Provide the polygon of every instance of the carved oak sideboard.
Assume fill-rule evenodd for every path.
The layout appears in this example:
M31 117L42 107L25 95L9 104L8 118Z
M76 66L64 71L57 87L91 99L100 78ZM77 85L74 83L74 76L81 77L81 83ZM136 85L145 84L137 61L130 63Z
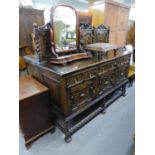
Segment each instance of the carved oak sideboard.
M55 122L58 127L65 133L65 139L68 143L71 139L71 135L81 127L88 122L98 114L105 111L106 107L119 97L125 94L127 80L128 70L130 59L131 54L128 52L118 51L116 55L109 53L107 57L99 60L95 58L88 59L84 60L80 60L63 65L65 66L53 64L46 62L39 63L38 59L33 56L26 56L25 59L26 60L29 73L31 74L50 89L51 93L51 97L53 109L53 113L55 114Z

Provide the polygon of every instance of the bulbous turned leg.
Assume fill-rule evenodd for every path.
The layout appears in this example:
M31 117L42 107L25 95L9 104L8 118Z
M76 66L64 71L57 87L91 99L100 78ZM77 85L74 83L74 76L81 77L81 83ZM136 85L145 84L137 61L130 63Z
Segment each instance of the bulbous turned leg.
M106 112L106 110L101 111L101 114L105 114Z
M122 88L122 94L125 98L126 94L126 85L123 85Z
M72 139L71 135L68 135L67 137L66 135L64 139L66 143L70 143L72 140Z
M64 139L66 143L68 143L72 141L71 134L69 131L69 126L68 122L65 122L65 138Z
M101 114L105 114L106 112L105 104L104 106L103 104Z
M32 143L27 143L29 144L25 144L26 148L26 149L30 149L32 145Z

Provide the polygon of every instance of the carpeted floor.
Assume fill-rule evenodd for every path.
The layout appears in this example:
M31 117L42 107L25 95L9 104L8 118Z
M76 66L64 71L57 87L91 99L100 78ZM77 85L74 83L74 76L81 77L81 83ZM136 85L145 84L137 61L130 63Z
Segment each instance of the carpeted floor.
M65 143L64 138L64 134L58 129L55 130L57 131L53 134L50 133L45 135L33 143L30 149L25 148L23 139L20 133L19 138L19 155L132 155L133 145L133 138L135 125L134 121L135 113L135 88L134 86L127 89L126 97L121 97L117 100L107 109L106 115L100 114L89 123L82 128L72 136L72 143Z

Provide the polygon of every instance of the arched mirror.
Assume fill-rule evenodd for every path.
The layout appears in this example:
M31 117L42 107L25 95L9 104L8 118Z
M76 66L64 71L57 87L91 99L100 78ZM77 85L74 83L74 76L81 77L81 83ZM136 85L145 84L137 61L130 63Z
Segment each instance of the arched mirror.
M77 30L77 16L76 12L72 7L65 5L59 5L57 6L52 8L51 11L51 23L52 27L54 34L53 32L54 44L56 53L64 53L68 51L69 52L73 52L77 50Z

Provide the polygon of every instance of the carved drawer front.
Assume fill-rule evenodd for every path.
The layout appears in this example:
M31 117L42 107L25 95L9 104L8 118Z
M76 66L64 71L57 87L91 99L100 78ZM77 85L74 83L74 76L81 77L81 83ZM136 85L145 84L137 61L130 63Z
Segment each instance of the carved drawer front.
M105 64L100 66L99 65L98 75L100 76L108 72L109 68L109 64Z
M85 81L87 81L95 78L97 74L97 69L90 69L92 70L83 71L83 72L72 76L67 78L67 88L70 88L83 83Z
M72 77L69 77L67 80L67 87L69 88L77 85L83 82L84 80L83 74L81 73Z
M111 88L112 88L113 84L112 86L113 82L112 84L112 79L109 73L109 75L104 74L106 75L104 75L99 77L99 86L100 94L101 94L107 91Z
M109 65L108 71L110 71L111 72L114 68L113 69L114 63L115 62L110 62Z
M94 70L87 71L83 73L84 75L84 79L85 81L94 79L95 77L96 79L97 73L97 69L92 69Z
M121 81L127 79L128 75L128 68L126 67L121 67L119 70L119 80Z
M118 66L118 61L114 61L107 63L105 66L105 72L108 72L106 71L110 72L117 68Z
M87 104L88 104L89 101L93 99L90 97L89 88L89 84L90 86L89 82L87 82L82 84L81 84L77 86L71 88L69 93L70 99L69 99L71 103L72 110L73 112L79 110L79 109Z
M128 56L126 57L120 58L118 61L118 67L123 67L125 64L127 66L130 62L130 57Z
M80 91L81 92L73 93L71 95L71 101L72 111L76 111L80 109L81 107L85 106L88 101L89 95L88 89L86 88Z

